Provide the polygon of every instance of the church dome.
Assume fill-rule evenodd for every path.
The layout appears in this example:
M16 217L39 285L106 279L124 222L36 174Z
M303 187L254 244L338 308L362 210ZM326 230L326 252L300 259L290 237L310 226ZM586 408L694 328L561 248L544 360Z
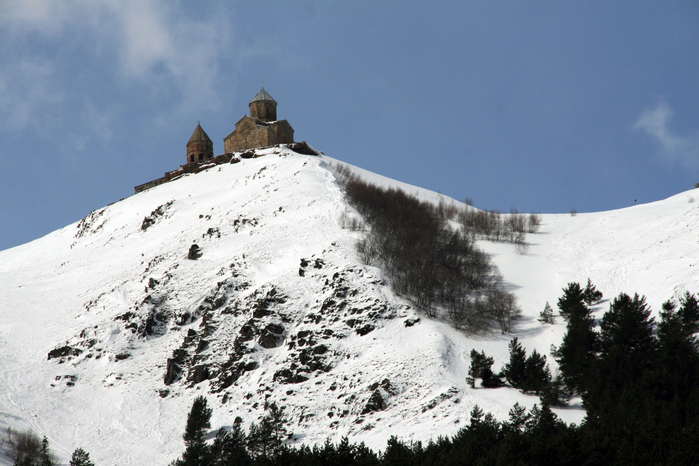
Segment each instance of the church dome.
M266 92L264 88L263 85L261 89L256 95L251 102L262 101L270 101L275 103L276 105L276 102L267 91Z
M208 136L199 124L198 124L194 132L188 142L188 143L204 143L213 144L212 140Z

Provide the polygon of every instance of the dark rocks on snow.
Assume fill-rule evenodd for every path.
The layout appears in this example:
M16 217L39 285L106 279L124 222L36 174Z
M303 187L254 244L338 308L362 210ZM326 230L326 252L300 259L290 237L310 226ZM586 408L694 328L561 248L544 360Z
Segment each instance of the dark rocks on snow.
M407 327L411 327L416 324L420 322L420 318L409 318L404 321L404 326Z
M80 355L83 351L81 349L77 348L70 347L69 345L64 345L64 346L57 348L53 350L48 353L48 360L55 358L62 358L68 356L76 356Z
M388 406L381 393L377 388L372 394L370 398L364 408L361 414L367 414L373 412L381 411L385 410Z
M281 345L283 341L283 335L284 329L282 325L270 323L263 330L258 341L261 346L265 348L274 348Z
M196 260L201 257L202 253L200 247L196 244L192 244L189 250L188 255L188 259L192 260Z

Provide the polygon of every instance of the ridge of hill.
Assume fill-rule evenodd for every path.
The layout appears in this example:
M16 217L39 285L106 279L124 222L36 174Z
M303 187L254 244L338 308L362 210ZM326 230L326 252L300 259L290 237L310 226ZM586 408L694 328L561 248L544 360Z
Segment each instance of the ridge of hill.
M206 394L213 409L212 427L230 426L239 415L245 428L263 416L265 404L272 401L286 409L293 444L337 441L343 436L381 450L390 435L422 441L454 433L466 423L475 404L502 420L516 401L529 408L539 400L510 388L471 389L465 381L471 348L494 356L496 372L507 361L509 340L517 335L525 348L545 354L562 340L564 323L542 326L535 320L547 301L554 306L567 282L591 279L608 299L621 292L645 294L655 313L663 301L697 289L698 209L692 190L662 201L609 212L571 215L544 215L540 233L528 235L528 254L517 254L513 244L478 241L502 272L507 288L517 296L523 315L514 334L465 335L438 319L428 319L392 293L379 269L361 264L353 246L362 233L341 228L341 217L349 211L331 165L341 163L328 157L299 155L283 147L256 151L259 157L219 166L158 186L91 213L84 219L30 243L0 253L0 427L29 428L47 437L63 459L79 445L87 449L98 464L167 464L181 453L184 422L194 396ZM424 200L461 204L444 196L354 168L359 175L382 186L399 187ZM575 399L569 408L555 410L565 421L579 423L585 414ZM608 307L606 300L594 308L599 315Z

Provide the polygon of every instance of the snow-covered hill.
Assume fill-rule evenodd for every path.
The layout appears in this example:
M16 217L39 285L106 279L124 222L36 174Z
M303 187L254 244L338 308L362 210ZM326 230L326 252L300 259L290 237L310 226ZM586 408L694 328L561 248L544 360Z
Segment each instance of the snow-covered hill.
M340 227L347 208L331 167L338 162L325 156L309 156L278 148L258 152L261 157L214 167L143 192L99 210L80 221L33 242L0 253L0 427L29 428L46 437L65 462L75 448L82 445L99 465L166 465L181 453L184 423L194 396L206 394L213 409L212 426L230 425L240 415L246 427L264 414L265 401L285 407L294 443L315 443L347 437L381 450L390 434L419 441L453 433L465 424L475 404L503 419L515 401L529 407L539 400L510 389L471 389L464 381L473 347L495 357L496 371L507 361L510 334L464 335L441 321L426 318L394 296L378 269L360 264L353 246L361 234ZM696 259L699 251L699 194L689 191L663 201L610 212L572 215L544 215L540 233L528 235L529 251L521 256L512 244L479 242L499 267L510 290L516 294L524 314L516 333L526 349L548 354L550 345L561 343L563 323L542 326L535 320L547 301L554 306L567 282L592 280L608 299L621 292L645 294L656 312L663 301L699 287ZM427 200L438 201L443 196L356 169L363 176L382 185L398 186ZM580 422L585 413L576 404L556 412L567 422ZM202 254L196 261L187 257L194 242ZM601 316L608 302L595 307Z

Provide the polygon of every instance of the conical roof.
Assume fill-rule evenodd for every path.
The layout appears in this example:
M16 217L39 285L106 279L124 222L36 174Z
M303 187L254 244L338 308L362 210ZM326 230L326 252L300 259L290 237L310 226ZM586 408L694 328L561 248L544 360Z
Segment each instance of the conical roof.
M212 141L201 127L199 123L187 144L194 143L204 143L213 144Z
M277 102L265 91L263 85L261 89L256 95L251 102L260 101L271 101L275 103Z

